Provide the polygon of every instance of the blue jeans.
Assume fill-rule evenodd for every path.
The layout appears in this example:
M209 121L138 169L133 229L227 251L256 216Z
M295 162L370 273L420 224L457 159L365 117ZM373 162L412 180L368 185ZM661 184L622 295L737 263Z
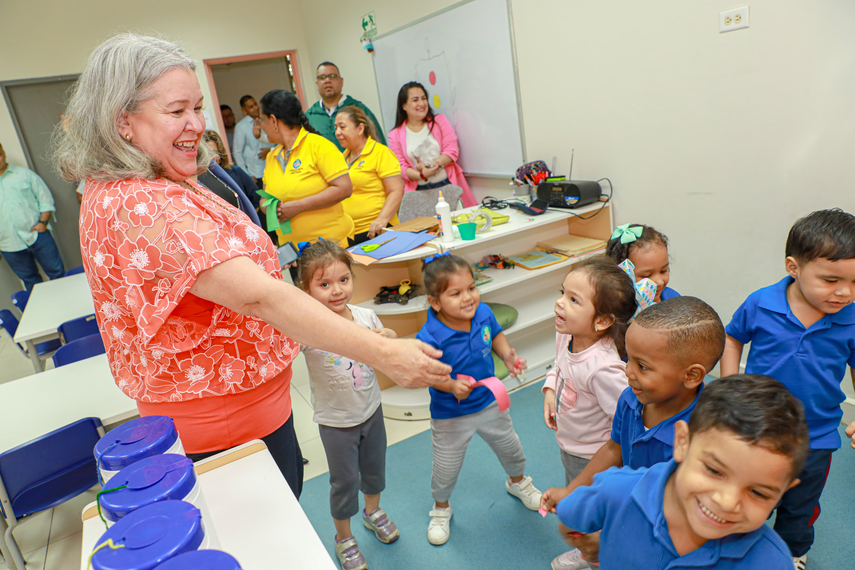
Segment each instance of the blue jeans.
M800 484L785 493L778 506L774 529L787 544L793 557L799 557L807 553L814 541L814 524L820 513L819 499L825 485L830 467L833 449L818 449L811 451L804 469L798 476Z
M50 280L64 277L64 267L56 244L49 231L39 233L36 243L23 250L14 252L0 252L14 272L24 283L27 291L31 292L35 284L43 282L36 264L36 260Z

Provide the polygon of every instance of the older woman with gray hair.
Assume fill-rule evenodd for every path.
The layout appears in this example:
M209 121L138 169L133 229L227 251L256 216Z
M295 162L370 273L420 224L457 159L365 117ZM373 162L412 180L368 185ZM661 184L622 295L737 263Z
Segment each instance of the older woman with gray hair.
M263 439L297 497L302 487L302 464L291 413L290 380L300 343L353 358L379 369L405 388L425 386L447 378L449 367L435 360L441 353L415 340L389 340L340 317L283 280L275 248L245 215L192 180L210 163L210 150L201 141L205 129L202 92L195 73L196 64L179 46L161 39L124 33L107 40L92 53L72 93L67 129L55 132L54 159L65 180L86 180L79 225L83 260L111 370L120 389L136 400L141 415L166 415L174 418L188 455L197 459L254 439Z

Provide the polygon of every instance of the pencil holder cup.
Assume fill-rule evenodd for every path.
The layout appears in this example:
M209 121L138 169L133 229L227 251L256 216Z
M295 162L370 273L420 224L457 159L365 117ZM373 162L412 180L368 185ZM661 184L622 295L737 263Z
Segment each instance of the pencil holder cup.
M458 227L460 234L462 240L474 240L476 236L477 224L475 223L465 223L463 224L459 224Z

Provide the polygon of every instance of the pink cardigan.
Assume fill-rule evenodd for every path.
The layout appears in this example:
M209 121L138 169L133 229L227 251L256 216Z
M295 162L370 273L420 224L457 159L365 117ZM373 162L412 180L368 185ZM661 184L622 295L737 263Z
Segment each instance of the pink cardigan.
M463 171L457 163L459 153L458 136L444 114L435 115L435 123L431 133L439 144L442 154L449 156L453 161L446 169L450 183L459 186L463 189L461 199L465 207L476 206L477 202L463 175ZM413 191L417 189L417 181L410 180L407 174L407 168L416 168L408 154L406 144L406 123L390 131L388 137L389 147L396 155L400 163L406 192Z
M611 338L606 335L592 346L578 353L570 353L568 347L572 337L556 332L556 362L545 378L543 389L552 389L561 401L557 406L557 430L555 435L559 447L567 453L585 459L590 459L599 448L610 439L612 422L620 395L627 387L625 367Z

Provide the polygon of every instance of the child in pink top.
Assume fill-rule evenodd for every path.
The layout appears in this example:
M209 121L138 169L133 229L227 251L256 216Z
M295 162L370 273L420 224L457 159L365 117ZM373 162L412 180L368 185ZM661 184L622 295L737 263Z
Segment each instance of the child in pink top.
M566 278L555 306L557 355L555 364L547 375L544 385L544 418L547 426L556 432L567 485L580 473L600 447L610 439L612 422L620 395L627 386L625 364L621 359L625 354L625 335L629 322L636 310L635 289L631 279L611 258L599 257L586 260L574 266ZM553 568L587 568L578 549L561 555L553 561Z

